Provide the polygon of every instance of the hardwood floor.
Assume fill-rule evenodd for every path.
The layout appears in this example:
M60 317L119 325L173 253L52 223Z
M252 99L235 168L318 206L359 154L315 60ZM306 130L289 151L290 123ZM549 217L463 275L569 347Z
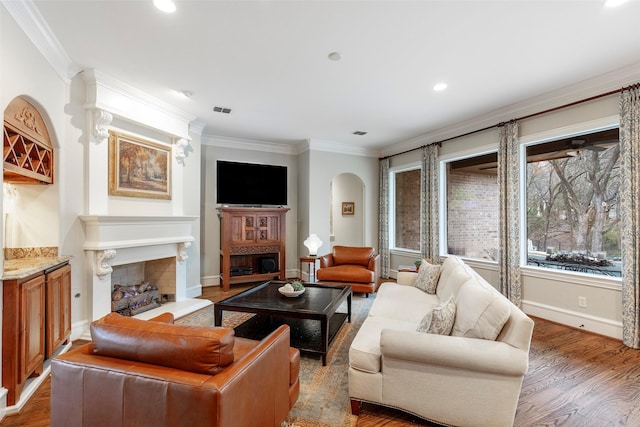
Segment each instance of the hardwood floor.
M550 426L592 427L613 426L640 426L640 351L627 348L620 341L553 323L542 319L534 318L536 324L531 346L529 371L524 380L514 425L519 427ZM50 379L47 379L20 414L5 417L0 426L49 426ZM431 426L435 425L401 412L372 405L365 404L355 427L376 427ZM205 288L203 297L216 301L245 289L249 286L235 285L228 294L214 288Z

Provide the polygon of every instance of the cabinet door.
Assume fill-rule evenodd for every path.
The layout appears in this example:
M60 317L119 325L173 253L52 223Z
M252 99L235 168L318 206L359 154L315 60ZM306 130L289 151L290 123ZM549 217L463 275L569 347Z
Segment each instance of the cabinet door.
M71 329L71 265L66 265L51 272L46 275L46 357L50 358L60 345L70 337Z
M230 226L230 235L232 244L239 244L252 243L256 241L256 215L233 215L229 218Z
M20 378L19 383L23 383L28 378L34 374L38 375L42 373L44 357L44 337L45 289L44 285L45 281L44 274L22 284L20 292L20 308L21 321L19 374Z
M256 241L261 243L272 242L278 242L280 239L280 214L262 214L257 216L256 220L257 224L256 229Z

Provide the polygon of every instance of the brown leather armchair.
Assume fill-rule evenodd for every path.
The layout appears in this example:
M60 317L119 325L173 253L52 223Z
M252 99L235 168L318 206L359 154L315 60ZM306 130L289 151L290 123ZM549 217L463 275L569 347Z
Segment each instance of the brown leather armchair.
M352 287L353 292L361 292L367 294L375 292L377 286L379 267L379 255L375 253L373 247L364 247L334 246L332 252L320 257L320 267L316 273L319 282L332 282L348 284Z
M175 325L171 314L147 321L112 314L91 324L92 342L72 350L52 360L51 423L52 427L101 426L222 426L229 427L280 426L299 396L299 351L290 347L290 334L288 326L281 326L261 341L257 341L235 337L232 329Z

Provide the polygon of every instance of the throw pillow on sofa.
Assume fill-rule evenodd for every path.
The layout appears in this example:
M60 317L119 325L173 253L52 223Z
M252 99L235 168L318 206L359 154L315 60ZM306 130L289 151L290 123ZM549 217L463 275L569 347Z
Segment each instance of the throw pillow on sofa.
M454 324L456 312L456 305L452 296L446 301L438 305L425 315L416 331L420 332L444 335L448 335L450 334Z
M457 296L457 313L451 335L492 340L497 338L511 313L510 302L482 279L474 277L461 286Z
M431 264L426 260L422 260L418 272L416 279L414 283L414 286L420 289L429 294L435 294L437 286L441 271L441 266L437 264Z

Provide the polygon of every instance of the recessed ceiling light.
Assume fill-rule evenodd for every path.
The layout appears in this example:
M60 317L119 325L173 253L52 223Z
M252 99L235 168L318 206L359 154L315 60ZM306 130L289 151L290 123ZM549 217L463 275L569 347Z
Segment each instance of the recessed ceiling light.
M171 0L153 0L153 3L155 7L164 12L168 13L172 13L176 11L176 7L175 3Z
M218 106L214 106L213 109L214 112L222 113L226 114L230 114L232 110L230 108Z
M332 52L328 54L328 58L333 61L337 61L341 60L342 56L341 53L337 52Z
M615 7L620 5L628 1L629 0L605 0L603 4L607 7Z
M444 91L449 86L445 83L437 83L433 88L434 91Z

